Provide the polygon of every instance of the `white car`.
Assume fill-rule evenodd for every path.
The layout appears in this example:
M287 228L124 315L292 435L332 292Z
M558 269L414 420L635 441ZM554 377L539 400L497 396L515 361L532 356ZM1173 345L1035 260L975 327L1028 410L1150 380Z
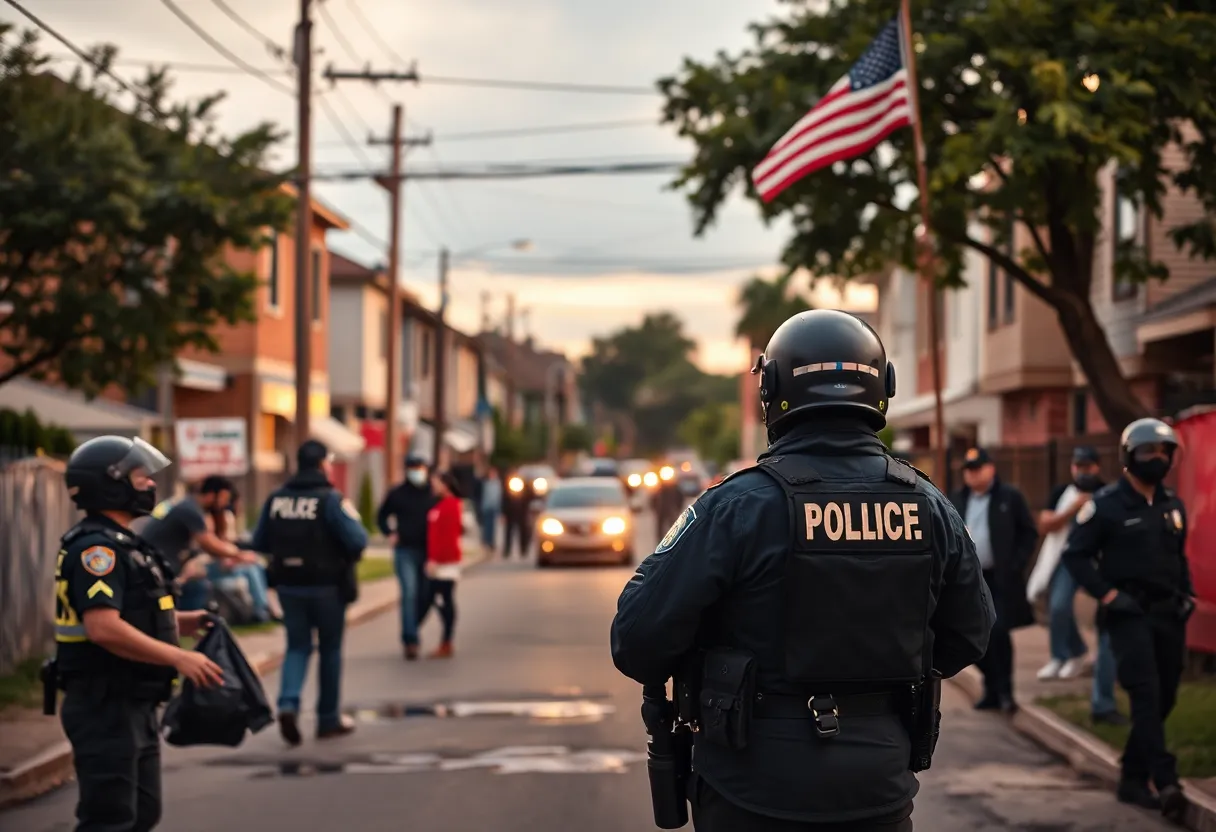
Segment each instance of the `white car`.
M575 562L606 560L629 566L634 561L634 520L626 490L616 477L579 477L561 480L550 489L536 523L537 565L544 568L558 561Z

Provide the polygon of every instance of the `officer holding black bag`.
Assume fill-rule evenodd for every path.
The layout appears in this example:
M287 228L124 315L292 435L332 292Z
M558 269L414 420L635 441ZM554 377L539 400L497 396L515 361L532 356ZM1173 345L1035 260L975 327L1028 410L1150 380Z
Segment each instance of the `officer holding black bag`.
M70 457L64 477L70 495L86 516L62 537L56 569L55 658L43 668L44 712L55 713L57 689L63 689L62 726L71 745L78 787L77 832L116 830L147 831L159 824L162 810L158 705L168 700L178 673L197 686L213 686L222 682L222 670L203 654L178 647L179 634L193 635L204 623L206 612L177 613L169 565L158 551L130 530L133 519L149 514L156 504L154 476L171 462L143 440L104 435L84 443Z
M889 456L879 437L896 379L876 332L844 311L815 310L797 314L777 330L756 365L770 446L756 467L743 470L702 494L681 516L624 589L612 627L612 654L618 670L643 684L643 718L651 735L649 766L657 826L674 829L687 823L686 795L697 830L910 830L916 771L928 768L939 728L940 683L983 656L995 616L972 543L959 516L942 494L914 468ZM663 685L674 676L675 703L667 701Z

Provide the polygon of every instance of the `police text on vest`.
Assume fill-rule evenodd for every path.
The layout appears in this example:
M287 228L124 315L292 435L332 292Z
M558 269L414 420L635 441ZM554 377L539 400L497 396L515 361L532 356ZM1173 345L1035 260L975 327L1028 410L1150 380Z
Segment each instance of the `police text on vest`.
M292 497L282 496L272 498L270 509L270 517L294 520L304 519L309 520L316 520L319 498L315 497Z
M816 535L825 536L832 541L920 541L922 537L918 513L920 506L914 502L877 501L852 503L844 502L804 503L807 542L817 540Z

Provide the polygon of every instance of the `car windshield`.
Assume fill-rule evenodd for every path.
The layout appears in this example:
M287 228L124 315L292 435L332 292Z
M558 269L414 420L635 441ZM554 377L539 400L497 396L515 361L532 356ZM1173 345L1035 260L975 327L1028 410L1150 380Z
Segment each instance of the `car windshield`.
M519 469L518 475L522 478L526 480L541 478L551 480L555 479L554 470L546 466L524 466Z
M574 485L560 487L551 492L547 504L549 509L568 508L610 507L625 505L625 500L622 491L617 487L607 487L599 485Z

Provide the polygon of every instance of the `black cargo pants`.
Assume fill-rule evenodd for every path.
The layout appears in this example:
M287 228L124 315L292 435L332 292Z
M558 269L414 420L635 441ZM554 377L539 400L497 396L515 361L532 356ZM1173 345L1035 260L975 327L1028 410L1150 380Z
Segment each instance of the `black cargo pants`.
M736 805L724 797L693 772L688 788L692 811L692 819L695 832L913 832L912 802L885 816L863 820L833 823L810 823L779 819L750 812Z
M148 832L158 825L162 811L160 741L158 728L157 701L130 697L101 689L69 684L61 709L62 724L73 750L78 796L76 832Z

